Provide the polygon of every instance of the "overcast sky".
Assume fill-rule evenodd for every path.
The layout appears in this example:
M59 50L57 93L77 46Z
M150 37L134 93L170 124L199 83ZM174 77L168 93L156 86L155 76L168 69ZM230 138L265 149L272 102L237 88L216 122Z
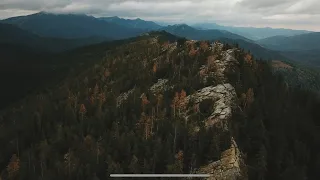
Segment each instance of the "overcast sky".
M31 14L41 11L45 11L59 13L83 13L97 17L106 16L118 16L128 18L139 18L148 20L169 22L170 23L180 23L213 22L224 25L244 26L265 27L278 27L296 29L305 29L309 30L320 31L320 0L0 0L0 19L2 19L14 16Z

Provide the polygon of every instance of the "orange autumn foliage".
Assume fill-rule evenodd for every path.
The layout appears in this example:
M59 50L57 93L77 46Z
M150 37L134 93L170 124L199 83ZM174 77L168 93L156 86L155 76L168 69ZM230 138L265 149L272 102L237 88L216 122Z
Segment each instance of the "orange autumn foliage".
M197 54L197 49L196 51L193 45L191 45L191 48L189 52L189 56L193 56Z
M143 93L141 97L142 101L142 106L143 112L145 110L145 106L149 104L150 102L145 94Z
M79 113L81 114L85 114L87 112L84 104L81 104L80 107Z
M153 73L156 73L157 71L157 65L158 64L154 63L153 68Z
M184 109L185 109L186 105L185 99L187 96L186 92L182 89L180 93L178 92L176 92L174 98L172 102L171 107L175 109L178 108L179 110Z
M246 94L246 103L249 107L254 101L254 93L252 88L249 88Z
M12 178L17 175L18 172L20 168L20 161L19 156L18 158L16 154L13 154L7 167L8 174L10 178Z
M110 76L111 73L110 72L107 68L104 73L104 77L106 78Z
M99 100L103 103L106 101L105 92L104 94L103 92L99 94Z
M169 42L167 41L166 43L165 41L162 45L163 48L167 49L169 46Z
M203 41L200 43L200 48L204 51L208 50L209 46L207 42Z
M182 150L180 150L175 156L175 157L177 160L182 162L183 160L183 156L184 154Z
M89 99L91 104L94 104L95 100L95 98L92 94Z
M148 116L143 112L141 113L141 117L137 125L144 129L144 133L145 139L148 139L151 135L151 118Z
M171 107L176 108L177 108L179 101L179 92L176 92L174 97L172 101Z
M245 58L245 62L251 65L252 65L252 56L250 54L246 54Z

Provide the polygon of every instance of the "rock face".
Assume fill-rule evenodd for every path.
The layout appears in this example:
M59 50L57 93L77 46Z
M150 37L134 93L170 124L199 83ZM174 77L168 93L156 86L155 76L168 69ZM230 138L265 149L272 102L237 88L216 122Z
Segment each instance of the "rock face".
M127 92L120 94L117 98L117 102L116 100L117 104L117 107L120 107L122 103L124 103L127 99L129 96L129 95L133 93L135 89L134 88L132 89Z
M222 83L214 87L212 86L206 87L197 91L196 93L186 98L186 101L192 101L196 105L207 99L212 100L213 104L212 114L208 117L205 123L206 127L209 128L214 126L221 130L219 132L227 132L227 134L230 134L230 147L224 150L221 154L220 160L214 162L202 167L197 171L200 173L206 173L212 176L206 179L215 180L230 180L247 179L247 176L245 172L245 168L243 164L243 159L239 150L236 142L232 136L230 122L232 115L232 111L235 107L234 105L237 97L235 90L233 86L227 82L228 80L226 77L226 71L230 66L234 66L239 63L234 57L234 49L230 49L226 51L222 51L223 44L218 43L214 43L212 50L222 54L222 58L214 61L217 68L215 70L214 74L219 78Z
M208 119L207 119L205 123L207 128L211 127L215 125L218 125L222 127L226 130L228 129L228 124L227 120L233 115L231 113L232 109L233 103L236 97L235 91L232 85L230 84L218 84L220 85L206 87L197 91L196 93L186 97L185 101L187 101L184 103L189 103L191 100L193 104L197 106L198 105L205 100L212 100L213 103L213 107L212 112Z
M207 179L214 180L232 180L245 179L247 178L243 177L243 172L241 172L241 165L242 161L239 150L236 143L232 137L231 141L231 145L230 149L225 150L221 155L221 159L201 168L200 169L199 171L203 173L208 173L213 175Z
M150 87L150 91L154 94L156 94L160 92L162 92L169 88L167 84L168 82L168 80L166 79L158 79L158 82L153 85Z

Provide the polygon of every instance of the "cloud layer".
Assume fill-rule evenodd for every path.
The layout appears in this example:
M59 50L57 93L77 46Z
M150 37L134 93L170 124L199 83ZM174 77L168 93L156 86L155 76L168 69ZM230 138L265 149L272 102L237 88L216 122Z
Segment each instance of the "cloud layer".
M320 0L226 0L135 0L1 0L0 5L0 18L4 18L33 13L41 11L47 11L57 13L84 13L99 17L104 16L119 16L129 18L134 18L139 17L143 19L159 21L165 21L171 23L179 23L184 22L188 23L203 22L214 22L227 25L267 27L265 26L299 29L306 29L320 31Z

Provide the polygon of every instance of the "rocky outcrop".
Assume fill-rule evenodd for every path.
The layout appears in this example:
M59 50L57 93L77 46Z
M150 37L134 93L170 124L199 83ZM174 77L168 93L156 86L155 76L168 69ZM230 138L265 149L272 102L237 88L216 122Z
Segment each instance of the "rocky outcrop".
M214 43L212 50L216 53L221 53L221 59L215 59L214 62L216 67L213 72L209 72L207 74L214 73L221 83L216 86L210 86L199 90L194 94L186 98L186 101L190 101L192 98L193 103L196 105L207 99L212 100L213 106L212 112L205 122L206 128L214 127L218 128L220 132L230 134L230 147L225 149L221 154L220 160L211 163L205 166L201 167L198 171L200 173L204 173L212 175L206 179L215 180L229 180L246 179L245 168L243 165L243 159L240 152L236 142L232 136L231 129L231 124L230 120L232 116L232 111L235 107L235 101L237 97L235 90L233 86L227 82L226 72L230 67L238 64L238 61L234 57L234 53L235 49L230 49L226 51L222 51L223 44L218 43Z
M199 172L204 173L208 173L212 175L212 176L207 179L212 180L233 180L246 179L244 174L245 173L241 171L241 166L243 166L243 161L241 158L240 152L234 139L232 137L231 141L231 145L230 149L225 150L221 155L221 159L205 166L200 168Z
M150 91L154 94L157 94L166 90L169 88L168 84L169 80L165 79L159 79L157 80L159 81L150 87Z
M184 103L188 103L191 101L194 107L195 106L199 106L199 104L205 100L211 100L213 104L212 111L211 115L209 117L205 122L206 127L209 128L215 125L217 125L222 128L226 130L228 129L227 121L231 116L233 103L236 97L235 91L232 85L230 84L218 84L220 85L206 87L197 91L197 92L189 96L187 96ZM191 110L187 111L191 113ZM189 115L191 114L186 114Z
M117 97L116 101L117 107L120 107L122 103L123 103L128 99L129 95L133 93L135 89L134 87L133 89L132 89L127 92L121 94Z

